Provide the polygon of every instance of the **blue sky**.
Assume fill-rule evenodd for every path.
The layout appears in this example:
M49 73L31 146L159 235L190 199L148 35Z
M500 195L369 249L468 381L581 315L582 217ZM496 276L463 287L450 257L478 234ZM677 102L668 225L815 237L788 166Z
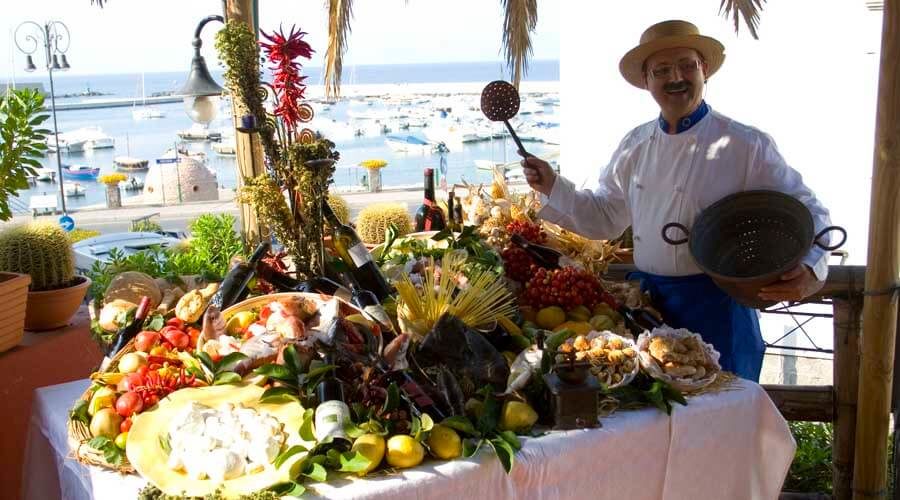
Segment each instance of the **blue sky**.
M186 70L189 64L192 34L197 22L207 15L220 13L222 3L217 0L110 0L103 10L91 5L89 0L46 0L12 1L4 0L4 14L0 20L0 32L5 33L5 42L0 44L0 74L8 79L12 71L21 76L24 59L12 42L13 31L18 24L27 20L40 22L50 19L63 21L70 27L72 37L68 57L74 74L124 73ZM345 64L395 64L433 62L502 61L501 38L503 15L500 0L356 0L349 49L345 57ZM321 66L327 38L326 13L323 0L260 0L261 29L269 31L281 24L287 29L294 23L309 33L307 39L318 52L309 66ZM541 0L539 4L539 23L533 38L535 59L560 59L560 3L556 0ZM204 32L204 55L214 64L213 34L218 25L210 24ZM44 59L41 55L36 62L39 66Z

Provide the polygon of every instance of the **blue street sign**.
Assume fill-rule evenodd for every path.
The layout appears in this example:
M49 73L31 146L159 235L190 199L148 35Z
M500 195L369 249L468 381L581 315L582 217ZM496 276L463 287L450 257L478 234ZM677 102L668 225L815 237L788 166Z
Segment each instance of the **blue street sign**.
M75 227L75 222L72 216L64 215L59 218L59 224L64 230L68 232L72 231Z

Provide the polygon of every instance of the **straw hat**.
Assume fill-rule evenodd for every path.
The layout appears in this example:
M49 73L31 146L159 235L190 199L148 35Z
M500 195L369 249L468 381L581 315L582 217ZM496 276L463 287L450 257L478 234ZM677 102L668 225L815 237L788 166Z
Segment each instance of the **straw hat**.
M643 70L644 63L649 56L661 50L672 48L691 48L700 52L708 65L707 77L715 73L721 66L725 58L724 47L719 41L713 38L699 34L698 28L690 22L678 20L669 20L652 25L641 36L639 45L627 52L620 62L620 71L625 79L634 86L642 89L646 89Z

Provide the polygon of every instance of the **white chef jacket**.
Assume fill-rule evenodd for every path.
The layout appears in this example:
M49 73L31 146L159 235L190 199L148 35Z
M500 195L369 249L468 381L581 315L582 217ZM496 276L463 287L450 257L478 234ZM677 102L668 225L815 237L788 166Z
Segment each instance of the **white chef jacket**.
M702 210L725 196L742 191L760 189L774 190L793 196L806 205L812 214L816 232L830 225L829 212L803 182L802 176L785 162L771 137L757 129L737 122L711 109L705 116L689 129L677 134L667 134L661 130L657 120L639 126L626 135L599 178L599 186L593 190L577 190L571 181L558 175L549 197L542 196L543 206L538 216L592 239L612 239L617 237L631 224L633 231L635 265L643 271L663 276L683 276L702 273L691 256L687 245L672 246L661 238L661 229L668 222L678 222L690 228ZM827 276L827 252L814 245L802 262L811 268L820 281ZM680 238L678 229L672 229L669 237Z

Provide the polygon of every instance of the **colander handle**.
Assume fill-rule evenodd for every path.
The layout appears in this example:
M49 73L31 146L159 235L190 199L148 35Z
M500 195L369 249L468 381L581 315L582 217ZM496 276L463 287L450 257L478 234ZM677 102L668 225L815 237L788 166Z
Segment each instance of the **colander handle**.
M683 244L689 241L689 237L690 231L687 227L682 224L675 222L671 222L664 225L662 229L662 236L663 240L672 245L678 245ZM667 233L670 228L677 228L684 232L686 236L680 239L674 240L668 237Z
M838 249L846 242L847 234L845 229L839 226L828 226L820 231L815 237L813 241L814 244L824 250L831 251ZM836 244L827 246L818 240L831 231L838 231L841 235L841 240Z

